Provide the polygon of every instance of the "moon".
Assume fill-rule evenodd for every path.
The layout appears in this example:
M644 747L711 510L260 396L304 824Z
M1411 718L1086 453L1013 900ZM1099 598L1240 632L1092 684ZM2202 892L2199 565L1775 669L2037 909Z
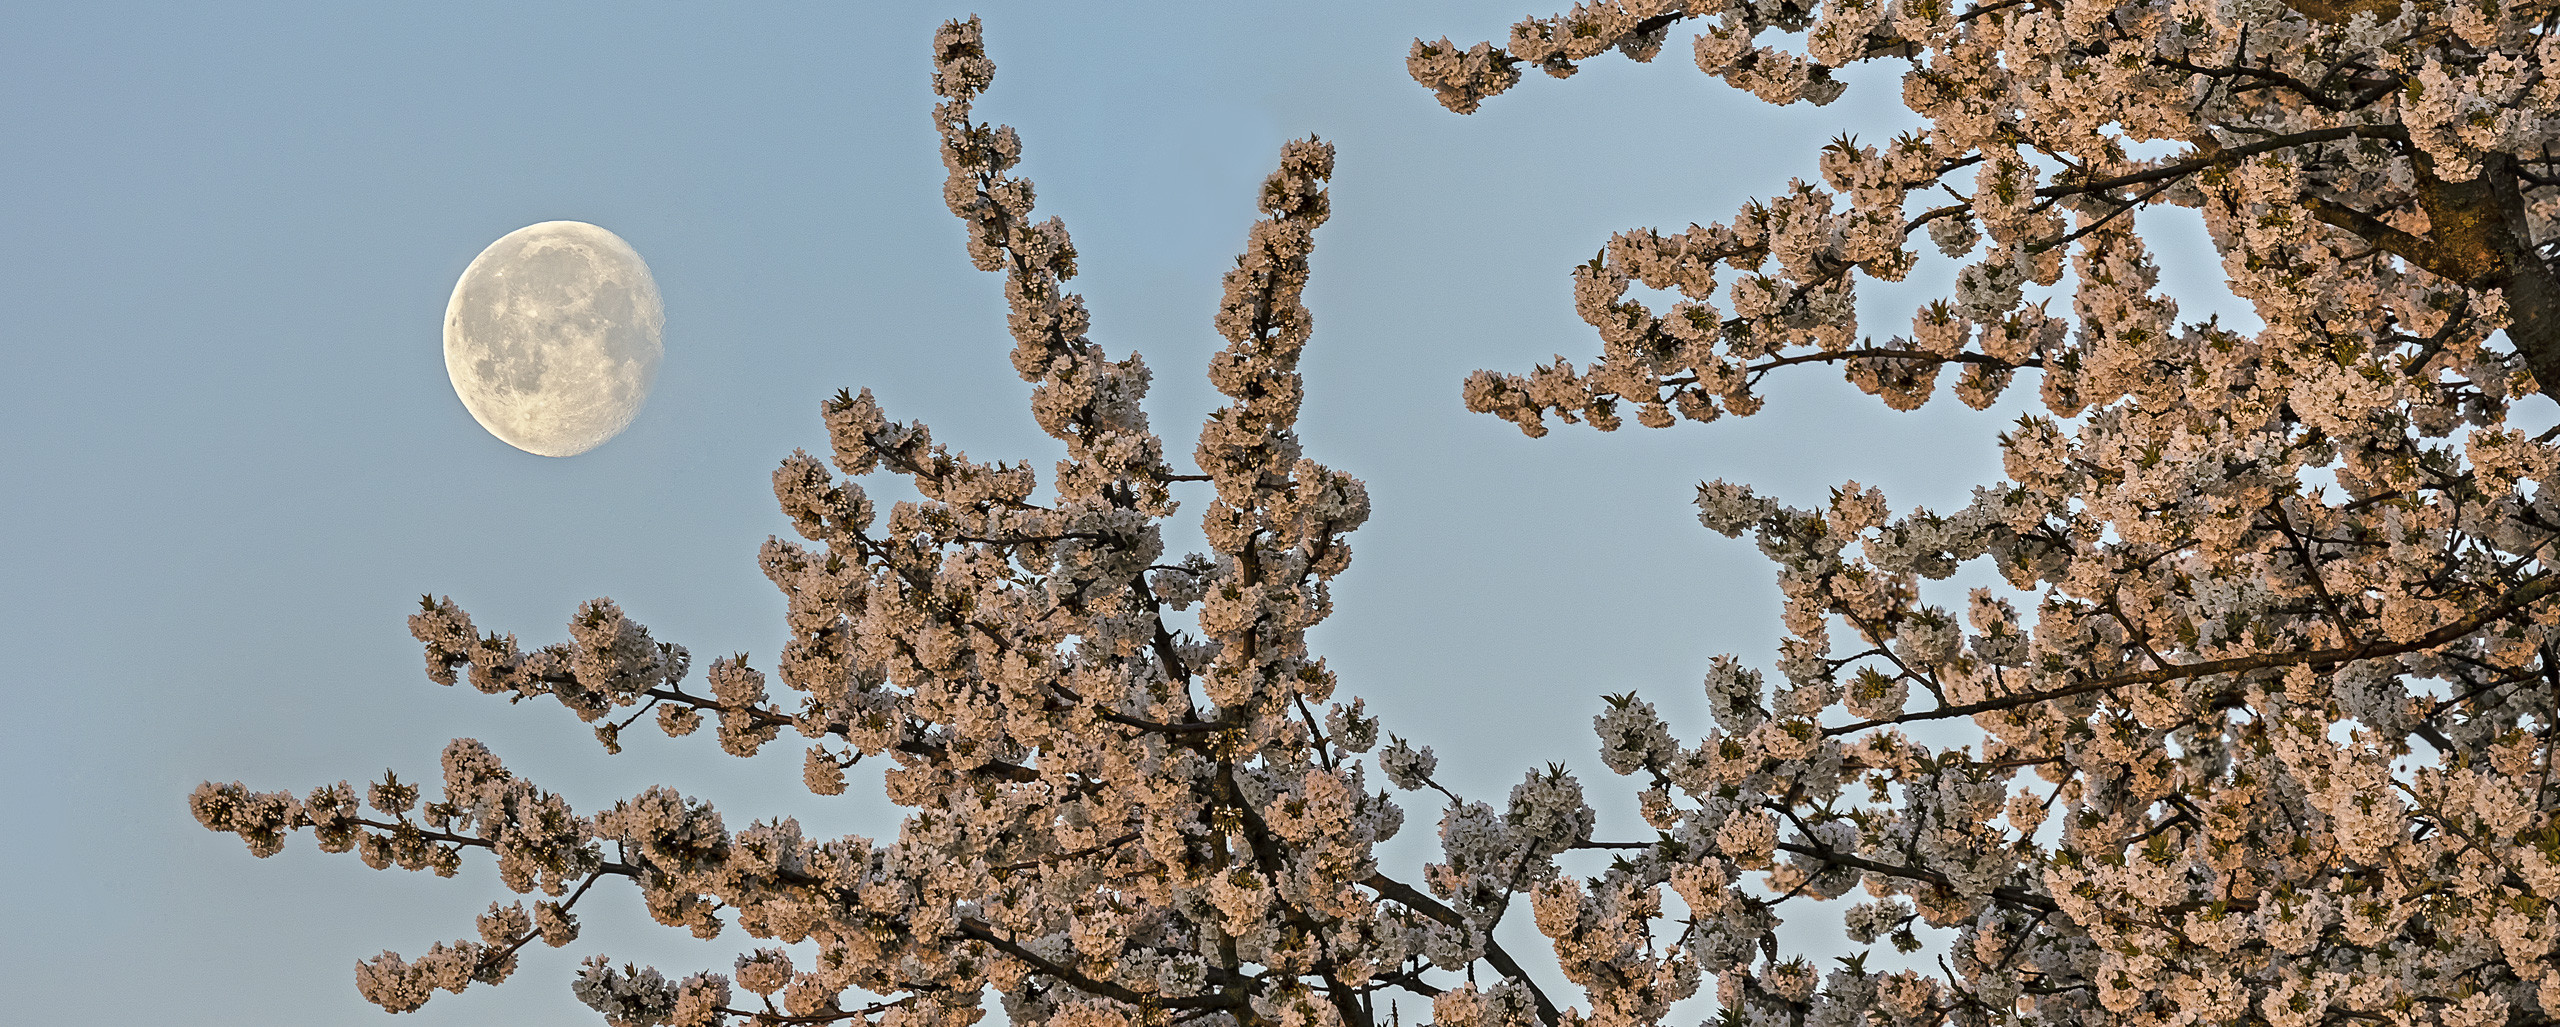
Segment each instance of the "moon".
M456 284L447 308L443 339L446 365L454 390L475 420L497 438L528 453L563 458L592 450L627 428L647 398L663 355L661 297L648 266L631 246L608 230L578 221L551 221L520 228L493 242L470 263Z

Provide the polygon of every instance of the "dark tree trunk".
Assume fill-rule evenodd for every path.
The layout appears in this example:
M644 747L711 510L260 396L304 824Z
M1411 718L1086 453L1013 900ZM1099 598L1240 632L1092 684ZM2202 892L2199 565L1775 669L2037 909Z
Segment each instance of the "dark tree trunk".
M2418 200L2430 223L2423 238L2391 227L2379 219L2316 196L2305 197L2306 204L2322 221L2350 232L2428 272L2475 290L2500 289L2508 311L2507 335L2543 392L2560 401L2560 277L2532 240L2526 201L2514 161L2503 155L2488 158L2481 173L2468 181L2448 181L2437 174L2433 161L2413 148L2409 154L2418 182Z

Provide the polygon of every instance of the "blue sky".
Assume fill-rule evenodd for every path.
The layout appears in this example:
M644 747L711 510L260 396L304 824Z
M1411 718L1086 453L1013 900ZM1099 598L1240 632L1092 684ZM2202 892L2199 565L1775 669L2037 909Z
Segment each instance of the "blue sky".
M700 656L779 647L782 602L754 568L757 543L780 531L767 475L795 447L824 451L816 404L850 386L982 459L1054 460L1007 365L999 280L970 269L940 195L925 73L934 25L970 9L914 5L147 5L17 4L0 35L0 635L9 715L1 720L0 979L21 1022L157 1016L203 1025L374 1022L351 985L355 959L471 934L471 917L506 892L480 867L447 881L320 855L304 840L265 862L189 820L183 796L204 778L299 790L392 769L430 779L445 740L468 734L587 810L662 781L718 802L732 825L788 812L817 831L895 833L869 776L835 801L802 792L795 746L741 762L696 739L641 738L608 758L566 712L432 686L402 621L421 593L452 594L486 627L553 642L579 601L602 595ZM1145 353L1157 376L1154 419L1178 455L1215 398L1201 377L1219 285L1282 140L1314 132L1338 144L1334 220L1318 234L1303 433L1311 455L1368 480L1376 507L1317 648L1395 732L1435 746L1454 780L1493 800L1527 769L1560 760L1613 796L1586 727L1605 693L1641 690L1692 740L1706 727L1699 675L1721 651L1764 665L1779 630L1769 571L1748 546L1700 530L1687 500L1698 480L1726 477L1808 505L1848 478L1944 510L1999 473L1992 437L2018 410L1971 413L1948 399L1896 416L1821 369L1778 383L1760 417L1606 436L1572 427L1535 441L1458 403L1465 373L1597 352L1571 310L1568 270L1621 228L1713 221L1813 170L1816 147L1846 129L1876 138L1907 127L1891 75L1861 75L1835 106L1768 108L1688 67L1684 33L1653 66L1605 59L1568 84L1538 78L1466 119L1444 112L1401 69L1412 37L1498 38L1524 10L1504 3L978 4L1000 73L979 114L1020 128L1043 206L1073 230L1102 344ZM623 437L566 461L525 455L482 432L448 387L437 333L453 280L484 245L518 226L561 218L602 224L651 262L666 302L666 355L653 398ZM603 894L575 946L532 952L508 986L439 997L408 1023L594 1023L564 985L584 954L724 971L744 936L702 944L650 924L627 895ZM1411 873L1437 812L1417 799L1388 865ZM2217 278L2210 255L2172 246L2168 280L2192 296ZM1896 331L1910 304L1877 301L1869 330Z

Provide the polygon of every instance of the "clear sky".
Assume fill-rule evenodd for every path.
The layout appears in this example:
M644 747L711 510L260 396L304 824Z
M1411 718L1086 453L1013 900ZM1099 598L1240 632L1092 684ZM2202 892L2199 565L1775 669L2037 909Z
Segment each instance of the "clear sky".
M755 570L757 544L780 531L767 475L794 447L823 452L820 399L859 387L980 459L1055 460L1008 365L999 279L970 269L940 191L926 77L933 27L969 8L901 4L511 4L15 4L0 19L0 636L7 709L0 721L0 980L12 1022L369 1023L382 1015L354 995L354 960L472 934L472 916L507 894L479 864L455 880L364 867L297 841L264 862L192 823L184 795L204 778L299 790L392 769L431 780L444 741L467 734L587 810L662 781L719 803L730 824L794 813L815 831L895 834L872 774L832 801L805 794L792 744L745 762L649 733L611 758L556 704L521 707L428 683L403 621L421 593L452 594L482 626L554 642L579 601L603 595L695 654L770 656L785 637L779 596ZM1683 32L1653 66L1603 59L1570 83L1537 78L1467 119L1444 112L1401 68L1412 37L1500 38L1521 2L1325 2L1285 4L979 2L999 76L979 114L1020 128L1042 205L1075 233L1099 342L1149 358L1156 424L1183 460L1214 396L1202 378L1219 281L1253 216L1252 193L1285 139L1314 132L1338 144L1334 220L1318 234L1303 433L1312 456L1367 479L1376 506L1316 647L1395 732L1433 746L1464 790L1494 801L1528 768L1566 761L1606 802L1603 832L1636 826L1587 728L1603 693L1640 689L1691 742L1707 727L1699 675L1720 651L1766 666L1778 629L1775 587L1752 547L1701 530L1687 501L1700 479L1745 480L1801 505L1848 478L1944 510L1999 473L1992 437L2018 410L1888 412L1824 369L1778 382L1761 417L1606 436L1572 427L1537 441L1458 402L1464 374L1598 351L1571 311L1568 271L1619 229L1728 219L1740 201L1813 176L1816 147L1845 130L1876 138L1907 127L1891 75L1863 74L1833 107L1769 108L1694 71ZM650 261L665 299L666 353L653 398L623 437L565 461L520 453L479 429L446 382L438 330L454 279L483 246L516 227L561 218L606 226ZM596 1022L565 988L579 958L600 951L681 972L718 967L750 942L736 931L706 945L650 924L629 895L607 889L573 947L531 951L508 986L440 996L407 1024ZM2172 245L2168 280L2192 298L2218 279L2210 255ZM1416 799L1388 867L1413 872L1437 809ZM1899 331L1910 304L1875 302L1869 330ZM1196 538L1195 498L1174 541Z

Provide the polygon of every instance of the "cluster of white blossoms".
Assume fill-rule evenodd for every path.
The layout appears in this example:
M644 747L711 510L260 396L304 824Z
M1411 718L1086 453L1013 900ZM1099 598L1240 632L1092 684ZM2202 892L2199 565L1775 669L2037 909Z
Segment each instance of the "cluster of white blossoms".
M1901 511L1853 481L1806 509L1719 480L1697 492L1704 526L1758 542L1787 598L1775 686L1728 656L1705 682L1713 728L1689 747L1635 696L1614 697L1598 722L1605 765L1647 781L1639 806L1658 835L1597 879L1539 885L1537 922L1592 1005L1564 1016L1643 1022L1652 1009L1611 995L1660 978L1663 941L1711 976L1730 1023L2540 1023L2560 1016L2560 794L2549 786L2560 707L2560 584L2549 551L2560 535L2560 449L2506 425L2510 405L2560 379L2560 159L2560 4L2378 0L1733 0L1598 0L1518 24L1503 44L1415 43L1412 74L1461 114L1517 83L1522 64L1560 76L1612 50L1646 61L1678 22L1696 20L1698 67L1774 103L1831 100L1848 63L1902 61L1903 99L1927 127L1877 146L1841 139L1820 153L1820 174L1715 225L1622 233L1574 275L1576 307L1603 345L1596 361L1473 376L1466 402L1540 436L1551 418L1607 429L1755 413L1761 378L1784 366L1828 363L1897 410L1925 403L1952 367L1957 398L1979 410L2027 371L2045 408L2000 437L2007 476L1955 512ZM2159 204L2199 209L2230 282L2269 327L2254 333L2179 320L2137 226ZM1771 933L1787 905L1857 892L1846 941L1924 949L1916 924L1955 929L1933 972L1870 972L1861 958L1818 976ZM1885 342L1860 333L1855 284L1907 276L1922 237L1957 267L1954 288ZM1947 609L1922 586L1980 560L2006 583ZM1920 745L1903 724L1969 721L1975 745ZM1688 908L1635 916L1665 884ZM1671 294L1667 309L1628 296L1635 283Z
M1697 490L1702 525L1755 543L1775 566L1787 633L1766 674L1729 655L1708 662L1700 733L1679 733L1652 700L1614 695L1594 722L1601 764L1632 781L1643 824L1602 827L1575 774L1535 769L1497 806L1446 788L1431 749L1387 732L1306 647L1369 506L1361 482L1306 457L1296 436L1311 234L1327 217L1328 146L1289 143L1221 300L1210 379L1226 398L1179 472L1143 412L1149 369L1092 342L1066 227L1037 219L1016 133L973 119L993 75L974 18L936 36L934 81L950 205L978 268L1001 273L1034 420L1065 448L1044 493L1029 463L976 463L859 393L822 403L830 454L785 459L773 491L803 541L768 541L760 564L787 599L791 641L763 672L731 656L688 691L691 659L599 599L579 609L565 642L528 651L433 597L411 621L434 681L565 704L610 751L641 716L744 757L792 733L814 795L843 793L852 765L873 758L906 817L895 840L807 838L793 819L729 828L716 810L665 786L583 814L465 738L447 748L441 798L393 778L296 794L205 784L191 808L263 857L304 829L326 850L449 876L476 849L532 904L492 905L471 938L363 963L359 988L392 1012L508 975L525 944L576 939L575 906L604 878L624 878L660 924L772 943L682 978L592 957L573 990L611 1024L972 1024L991 990L1015 1024L1373 1027L1401 994L1450 1027L1633 1027L1708 989L1731 1023L1748 1025L2534 1023L2560 1018L2560 795L2549 782L2560 707L2558 448L2505 425L2510 405L2560 374L2560 279L2545 260L2558 213L2559 4L2353 0L1733 0L1594 0L1471 48L1417 42L1411 72L1461 113L1516 84L1524 61L1559 77L1611 50L1645 61L1689 18L1700 68L1776 103L1834 98L1844 63L1896 59L1925 132L1822 152L1821 174L1718 225L1620 234L1573 281L1601 357L1467 381L1466 403L1542 434L1549 416L1606 429L1753 414L1765 374L1825 362L1898 410L1926 402L1951 364L1960 400L1984 408L2027 371L2045 408L2000 437L2008 475L1951 513L1904 509L1854 481L1801 508L1719 480ZM2180 323L2137 226L2153 204L2200 208L2232 284L2269 327ZM1884 344L1859 334L1855 283L1911 272L1917 232L1958 268L1955 287ZM1776 931L1804 903L1843 900L1846 944L1941 950L1898 971L1789 953ZM1439 858L1401 877L1372 856L1405 820L1384 786L1437 793ZM1517 901L1575 992L1553 997L1494 935ZM1167 557L1159 532L1179 489L1206 484L1206 553ZM901 475L923 498L878 511L857 479ZM1928 585L1985 564L2005 583L1957 598ZM1973 744L1923 745L1905 724L1969 723ZM1665 310L1627 296L1637 282L1679 297Z

